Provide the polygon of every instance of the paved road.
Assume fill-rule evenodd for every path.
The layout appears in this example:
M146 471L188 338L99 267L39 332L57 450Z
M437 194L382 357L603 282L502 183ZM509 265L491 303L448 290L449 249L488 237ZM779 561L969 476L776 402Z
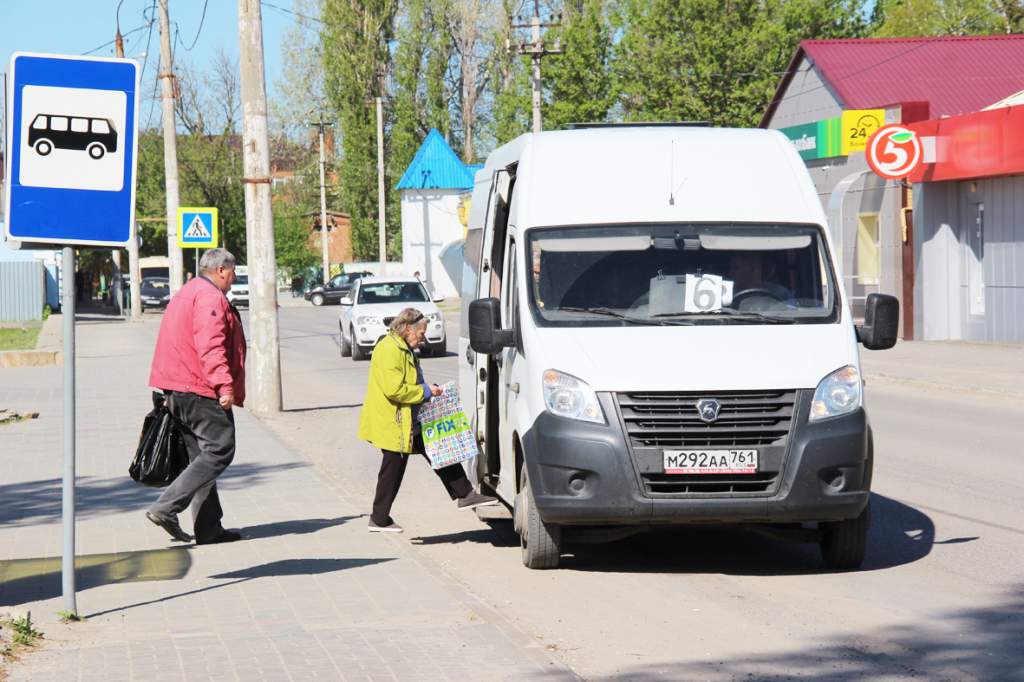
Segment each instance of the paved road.
M611 544L572 547L561 571L536 572L521 567L517 540L507 523L483 524L470 513L456 511L424 463L413 463L393 514L406 528L404 541L587 678L644 679L829 678L1024 679L1024 469L1021 465L1024 407L1019 399L916 388L878 380L868 384L867 399L875 431L877 456L870 551L863 570L853 573L824 573L815 547L788 543L737 530L705 529L650 534ZM366 509L369 505L379 455L354 436L368 365L339 357L336 308L282 307L281 330L286 412L268 423L285 442L311 459ZM425 373L432 382L456 378L456 356L445 358L424 360Z

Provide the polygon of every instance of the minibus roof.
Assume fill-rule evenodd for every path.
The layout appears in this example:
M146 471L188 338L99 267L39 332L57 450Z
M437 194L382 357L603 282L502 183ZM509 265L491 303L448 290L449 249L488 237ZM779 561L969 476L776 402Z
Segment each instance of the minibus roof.
M826 225L825 215L810 178L795 148L780 132L771 130L657 126L653 127L620 126L525 134L493 152L477 175L477 182L486 181L494 171L518 162L513 204L515 223L519 229L542 226L661 222L808 223Z

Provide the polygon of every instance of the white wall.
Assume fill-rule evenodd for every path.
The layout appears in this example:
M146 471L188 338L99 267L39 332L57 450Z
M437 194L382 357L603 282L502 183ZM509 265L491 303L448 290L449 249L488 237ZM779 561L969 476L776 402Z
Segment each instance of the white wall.
M465 192L458 190L401 190L401 214L403 249L404 274L411 275L417 270L434 295L447 298L460 296L460 292L445 270L439 258L442 248L449 243L464 238L464 229L458 218L458 209L460 198Z

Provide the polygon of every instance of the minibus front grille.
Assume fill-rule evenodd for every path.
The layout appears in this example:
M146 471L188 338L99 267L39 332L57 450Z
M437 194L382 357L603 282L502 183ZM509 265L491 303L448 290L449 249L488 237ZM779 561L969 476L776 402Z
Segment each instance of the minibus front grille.
M647 473L642 474L645 490L649 494L709 494L760 493L770 490L778 477L778 472L768 471L742 476L725 474L717 475L682 475Z
M618 393L616 397L626 432L634 448L724 448L753 447L785 444L791 427L797 398L796 390L770 391L674 392L638 392ZM709 422L703 421L696 405L703 399L714 399L719 405L717 418Z

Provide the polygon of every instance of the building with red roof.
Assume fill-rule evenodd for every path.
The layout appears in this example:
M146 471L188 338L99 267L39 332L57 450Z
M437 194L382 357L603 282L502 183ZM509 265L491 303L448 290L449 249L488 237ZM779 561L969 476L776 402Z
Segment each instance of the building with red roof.
M884 124L917 122L979 111L1024 90L1024 35L825 40L803 41L795 52L763 116L760 127L779 129L793 141L808 167L826 209L842 269L845 288L856 316L868 294L878 292L898 296L903 311L901 333L904 339L924 338L921 282L915 275L921 243L916 244L912 215L916 197L910 183L885 179L874 174L866 163L863 151L872 133ZM966 323L943 335L929 326L928 338L1013 339L984 331L995 327ZM1024 300L1019 315L1024 326ZM1006 305L1019 306L1015 298Z

